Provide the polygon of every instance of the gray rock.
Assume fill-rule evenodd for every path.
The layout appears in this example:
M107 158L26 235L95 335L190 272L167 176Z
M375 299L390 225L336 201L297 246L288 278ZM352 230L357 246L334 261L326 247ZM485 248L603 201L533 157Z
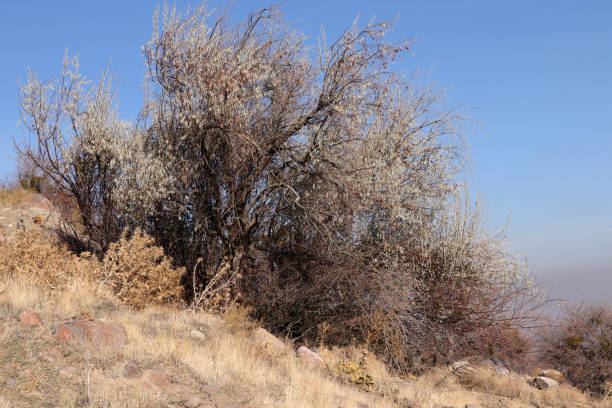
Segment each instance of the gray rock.
M189 333L189 335L193 338L201 341L205 341L207 338L206 334L205 334L198 330L191 330Z
M496 374L501 375L507 375L509 374L509 370L505 368L501 367L497 367L496 370Z
M256 343L265 348L281 352L287 350L288 346L281 340L261 327L256 329L253 333L253 337Z
M129 361L124 367L122 371L122 375L127 378L139 378L142 376L143 372L136 362L132 361Z
M558 387L559 383L553 379L547 377L541 376L537 376L533 381L533 385L539 389L542 390Z
M323 365L324 361L314 352L304 346L300 346L297 350L297 354L308 366L315 367Z
M455 362L451 365L453 372L458 375L465 375L474 372L474 369L468 361L464 360L460 360Z
M196 395L191 395L186 398L184 402L184 406L187 408L196 408L200 406L202 402L202 400Z

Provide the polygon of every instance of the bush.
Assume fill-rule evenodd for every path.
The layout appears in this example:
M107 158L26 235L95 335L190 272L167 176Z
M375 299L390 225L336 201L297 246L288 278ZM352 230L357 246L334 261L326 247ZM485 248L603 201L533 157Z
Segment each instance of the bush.
M128 239L128 231L124 231L118 241L110 245L103 259L103 281L112 287L116 295L124 302L133 308L140 309L150 305L176 305L182 300L183 290L181 279L185 273L185 268L173 268L170 259L164 255L163 248L154 245L154 239L136 229Z
M526 269L503 250L504 238L485 231L479 207L469 205L465 188L457 182L465 160L465 145L458 130L463 120L456 110L443 108L440 94L428 85L390 71L390 65L409 49L409 42L391 43L383 38L393 25L386 22L359 27L356 21L330 46L323 38L317 53L310 50L304 37L284 24L276 8L261 9L236 26L200 7L186 15L167 9L156 12L153 36L144 48L151 93L137 125L119 121L111 77L106 70L92 87L78 71L78 60L66 58L61 79L41 83L33 74L21 89L20 112L35 144L21 144L20 154L74 200L86 238L96 243L116 293L137 308L149 302L174 302L179 296L178 278L183 269L173 269L152 240L189 273L185 288L199 306L210 302L230 305L237 299L254 309L253 315L276 332L310 341L324 340L333 344L366 342L395 369L404 372L414 366L440 364L457 355L504 347L504 337L529 321L534 294ZM136 230L134 242L119 238L123 229Z
M25 278L32 283L47 291L51 291L62 288L69 284L77 277L92 281L98 278L101 270L101 263L89 253L85 252L79 256L72 253L68 249L40 231L20 232L11 240L0 240L0 273L3 279L17 277Z
M612 308L610 304L604 303L596 305L583 305L572 307L568 307L560 323L553 329L547 332L544 338L542 358L544 362L564 373L568 380L579 389L602 395L609 392L608 385L612 378Z

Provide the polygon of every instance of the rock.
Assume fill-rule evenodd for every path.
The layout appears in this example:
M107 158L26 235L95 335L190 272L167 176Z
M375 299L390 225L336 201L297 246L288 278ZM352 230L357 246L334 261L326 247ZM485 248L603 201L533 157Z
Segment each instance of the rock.
M19 315L19 319L21 323L29 327L41 326L42 325L42 321L40 316L38 313L30 311L25 311Z
M256 343L266 348L279 351L286 351L288 347L285 343L275 336L270 333L266 330L260 327L256 329L253 333L253 337Z
M207 338L206 334L205 334L198 330L193 330L189 331L189 336L193 338L201 341L205 341Z
M16 387L17 385L17 380L13 378L11 378L6 381L6 387L10 389L12 389Z
M57 348L52 346L46 348L41 352L40 357L44 360L48 362L52 362L57 361L63 359L63 355L61 351Z
M158 322L165 322L169 320L169 316L165 314L158 313L154 313L149 316L149 321Z
M22 371L21 370L20 376L23 377L27 378L31 377L32 373L32 369L26 369Z
M509 374L509 370L505 368L501 367L496 367L496 374L501 375L507 375Z
M74 340L89 344L96 347L104 347L116 349L122 347L127 341L127 331L123 325L112 323L107 323L97 320L81 320L64 324L57 328L57 338L60 343L65 343Z
M453 372L458 375L465 375L474 372L474 369L468 361L464 360L460 360L455 362L451 365Z
M127 378L138 378L142 377L143 372L142 370L136 362L132 361L131 361L126 364L125 365L122 370L122 375Z
M558 387L559 383L556 381L554 379L542 376L537 376L533 381L532 385L541 390Z
M184 402L184 406L187 408L196 408L200 406L202 402L202 400L196 395L191 395L186 398Z
M559 371L554 369L542 369L538 375L544 377L550 378L554 380L558 383L560 384L564 382L565 378L563 374Z
M472 404L468 404L464 407L467 408L479 408L479 406Z
M218 387L211 385L206 384L201 387L200 391L206 394L210 397L214 397L214 396L222 394L222 390Z
M161 387L167 386L169 383L164 373L160 370L151 370L146 373L146 380L150 383L156 386Z
M297 354L308 366L315 367L323 365L323 360L314 352L304 346L300 346L297 350Z

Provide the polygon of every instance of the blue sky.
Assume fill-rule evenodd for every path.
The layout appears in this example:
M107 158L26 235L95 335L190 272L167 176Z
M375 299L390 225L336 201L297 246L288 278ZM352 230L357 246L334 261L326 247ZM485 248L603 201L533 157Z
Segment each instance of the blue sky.
M514 249L526 254L536 273L551 284L553 296L612 300L612 131L612 79L612 1L427 1L423 0L405 1L306 1L288 0L281 8L288 23L315 38L323 25L331 41L359 15L365 24L375 14L378 21L400 16L390 39L416 39L412 47L413 56L404 58L394 69L410 72L427 71L432 81L447 90L447 105L465 105L480 126L466 129L473 163L467 178L491 206L489 221L492 228L504 224L509 213L513 213L508 235ZM13 137L20 139L24 128L18 126L17 96L18 79L26 76L28 65L44 79L59 73L65 48L80 55L82 72L92 78L112 59L111 68L120 78L119 107L123 119L134 119L141 104L144 66L140 48L149 38L155 1L30 1L0 2L0 47L3 55L0 74L0 177L12 170ZM249 10L265 7L272 2L235 0L230 15L235 19L242 19ZM179 10L199 2L176 1ZM225 2L210 0L209 6L226 6Z

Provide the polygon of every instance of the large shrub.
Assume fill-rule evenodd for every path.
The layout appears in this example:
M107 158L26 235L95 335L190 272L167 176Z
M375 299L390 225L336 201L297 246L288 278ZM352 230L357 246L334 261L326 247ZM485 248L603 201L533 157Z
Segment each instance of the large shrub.
M183 281L197 306L220 292L253 306L256 315L271 328L306 341L366 342L400 371L418 363L436 364L458 355L499 347L508 332L527 323L524 299L533 300L525 269L504 251L503 238L486 232L479 208L470 204L456 178L464 163L464 144L457 130L462 121L456 111L442 108L439 94L416 76L407 78L390 70L391 63L409 49L409 43L389 43L383 38L392 26L388 22L359 27L356 20L331 46L322 38L318 49L309 48L306 38L285 25L274 7L254 13L241 23L234 25L200 7L185 16L167 8L156 13L153 37L143 48L148 70L148 98L136 125L122 123L113 107L114 89L106 72L89 88L74 59L66 59L61 80L42 84L33 75L22 88L21 113L33 139L21 145L21 153L75 200L81 217L77 229L103 253L119 238L121 229L142 228L191 276Z
M583 305L568 307L559 324L547 333L544 340L542 357L545 362L564 373L571 383L581 389L602 395L610 393L610 382L612 382L612 308L609 304L603 303L592 305Z

